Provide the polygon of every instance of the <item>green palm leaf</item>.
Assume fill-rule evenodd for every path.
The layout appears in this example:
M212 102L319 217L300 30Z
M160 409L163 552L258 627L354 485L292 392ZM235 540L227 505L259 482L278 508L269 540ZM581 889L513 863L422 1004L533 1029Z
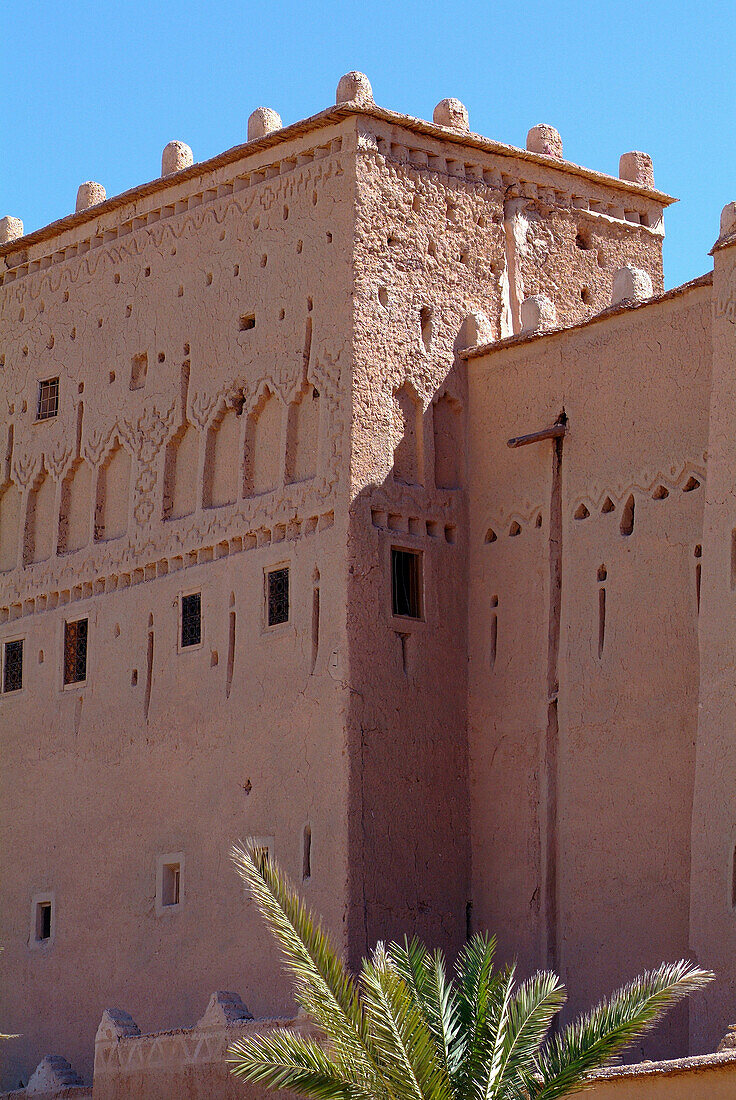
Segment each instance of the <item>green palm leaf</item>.
M584 1086L585 1078L593 1071L610 1062L637 1038L651 1029L667 1010L683 997L704 987L714 976L711 972L695 967L684 959L676 963L661 965L657 970L646 972L581 1017L548 1043L537 1060L538 1081L530 1089L530 1100L556 1100Z
M284 1029L277 1029L267 1034L239 1039L230 1046L226 1057L233 1074L269 1088L294 1090L317 1100L354 1100L358 1096L368 1097L370 1093L360 1088L356 1082L346 1080L340 1069L319 1044Z

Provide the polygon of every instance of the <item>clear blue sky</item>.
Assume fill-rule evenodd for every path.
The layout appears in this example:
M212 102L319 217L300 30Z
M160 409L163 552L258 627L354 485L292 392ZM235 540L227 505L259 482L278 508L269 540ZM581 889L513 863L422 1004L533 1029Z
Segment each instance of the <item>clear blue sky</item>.
M274 106L287 124L332 104L338 78L354 68L368 73L378 104L427 119L438 99L455 95L468 105L472 130L522 147L529 127L540 120L557 126L568 159L616 175L620 152L640 148L653 155L656 184L682 201L666 215L665 274L668 288L708 270L722 205L736 198L736 141L731 126L736 105L736 9L733 2L674 0L496 3L491 0L393 0L389 3L349 0L265 0L261 4L220 0L0 0L4 69L0 133L0 213L21 216L28 231L72 211L79 182L98 179L112 195L158 174L162 147L173 137L188 142L198 161L244 140L248 115L258 105Z

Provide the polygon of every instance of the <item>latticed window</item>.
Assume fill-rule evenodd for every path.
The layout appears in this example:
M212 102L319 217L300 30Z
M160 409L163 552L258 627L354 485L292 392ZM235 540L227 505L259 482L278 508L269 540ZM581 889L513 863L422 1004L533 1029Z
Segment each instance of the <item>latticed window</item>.
M46 380L39 382L37 415L37 420L44 420L50 418L56 417L58 413L59 395L59 377Z
M271 571L267 575L267 618L268 626L273 626L288 622L289 616L289 567L284 567Z
M4 648L2 689L4 693L22 690L23 683L23 639L7 642Z
M66 685L85 681L87 674L87 657L88 621L87 618L65 623L64 646L64 684Z
M391 555L392 581L392 610L394 615L417 619L422 618L422 556L420 551L392 548Z
M195 593L181 597L181 647L189 647L201 644L201 593Z

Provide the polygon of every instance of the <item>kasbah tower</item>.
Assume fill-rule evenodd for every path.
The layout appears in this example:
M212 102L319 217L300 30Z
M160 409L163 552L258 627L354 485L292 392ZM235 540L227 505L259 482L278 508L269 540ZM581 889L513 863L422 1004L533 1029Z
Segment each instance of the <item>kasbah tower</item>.
M165 146L161 176L110 199L98 183L81 184L75 212L26 236L18 218L0 220L0 607L2 772L0 1023L21 1036L3 1048L4 1087L16 1086L47 1052L62 1052L89 1081L96 1028L105 1007L122 1004L146 1032L194 1021L212 990L237 988L255 1017L291 1012L293 1003L274 948L227 857L233 840L259 836L327 923L352 965L378 939L415 933L453 955L473 930L490 929L523 973L550 964L564 976L573 1013L647 966L690 955L719 973L713 988L634 1052L646 1058L713 1050L736 1008L734 658L736 633L733 475L734 213L726 208L713 274L663 295L663 210L673 200L656 189L649 157L624 153L618 179L565 162L559 133L536 125L520 150L471 133L463 104L442 99L430 124L376 106L367 77L353 72L340 79L335 106L286 128L269 108L251 114L246 142L199 164L181 141Z

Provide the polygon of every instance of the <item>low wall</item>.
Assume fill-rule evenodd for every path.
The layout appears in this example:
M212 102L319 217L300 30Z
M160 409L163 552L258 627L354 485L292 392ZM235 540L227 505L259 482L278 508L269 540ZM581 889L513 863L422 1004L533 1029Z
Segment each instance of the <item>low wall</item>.
M583 1094L593 1100L736 1100L736 1049L719 1053L671 1061L644 1063L607 1069L596 1076L595 1084Z

